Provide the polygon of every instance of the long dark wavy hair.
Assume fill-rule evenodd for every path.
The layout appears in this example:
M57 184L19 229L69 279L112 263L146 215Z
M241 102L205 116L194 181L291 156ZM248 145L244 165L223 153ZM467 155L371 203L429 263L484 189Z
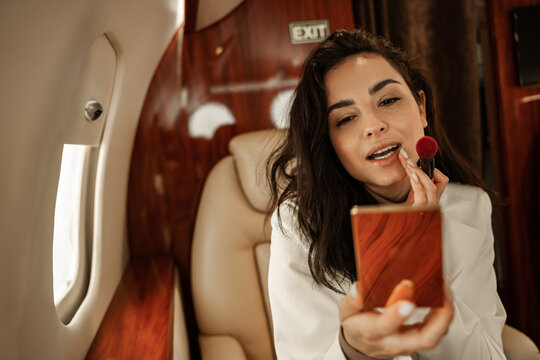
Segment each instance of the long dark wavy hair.
M345 280L356 281L356 271L349 211L352 206L358 204L376 204L375 200L366 190L363 184L351 176L342 165L330 142L327 113L327 102L324 79L327 72L352 56L365 53L382 56L402 75L418 105L421 101L420 90L425 93L428 125L424 134L434 137L440 146L436 158L436 166L453 181L485 188L478 173L460 157L452 147L438 119L431 88L423 75L411 65L407 55L382 38L376 37L363 29L351 31L338 30L312 51L304 63L302 75L295 91L290 113L290 125L284 140L271 155L267 164L271 194L271 212L277 208L280 221L279 206L288 199L292 199L295 205L299 229L309 243L308 261L310 270L315 282L339 293L345 292L340 285Z

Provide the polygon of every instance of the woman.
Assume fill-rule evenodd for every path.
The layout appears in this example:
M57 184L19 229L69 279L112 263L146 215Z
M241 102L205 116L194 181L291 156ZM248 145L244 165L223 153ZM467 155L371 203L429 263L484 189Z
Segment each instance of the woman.
M496 280L492 265L494 256L490 201L476 172L461 159L450 145L437 119L430 87L418 71L411 67L405 54L387 42L362 30L336 32L314 50L306 60L290 112L290 126L285 140L269 160L273 207L269 289L276 352L279 359L383 359L406 355L422 359L503 359L501 333L506 315L496 291ZM390 203L413 205L440 204L443 220L443 273L447 287L443 307L432 309L421 324L406 327L404 323L415 311L415 305L407 300L399 301L381 313L365 311L354 285L356 274L349 211L354 204ZM415 164L418 159L415 149L416 140L428 134L438 141L439 147L433 179L429 179Z

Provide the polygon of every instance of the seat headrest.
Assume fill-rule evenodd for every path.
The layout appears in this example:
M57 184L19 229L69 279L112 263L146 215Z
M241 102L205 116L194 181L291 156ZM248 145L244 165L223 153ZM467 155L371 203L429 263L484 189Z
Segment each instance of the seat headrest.
M269 155L281 142L286 134L285 130L270 129L241 134L233 138L229 144L229 150L235 159L236 168L240 183L246 197L251 205L257 210L263 212L267 211L270 197L270 193L267 180L266 169L266 163Z

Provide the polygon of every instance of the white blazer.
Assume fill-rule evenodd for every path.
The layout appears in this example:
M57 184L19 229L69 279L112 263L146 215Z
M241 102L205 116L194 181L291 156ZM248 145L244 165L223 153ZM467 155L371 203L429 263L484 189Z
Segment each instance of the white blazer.
M491 203L487 193L473 186L449 183L440 200L443 240L443 275L454 296L455 313L448 332L435 349L420 351L414 356L421 359L463 360L505 359L502 346L501 333L506 318L506 314L496 290L496 279L493 267L494 255L491 221ZM340 328L338 304L342 296L314 283L307 262L308 248L299 233L293 202L285 202L280 208L283 232L279 225L276 211L271 218L272 230L268 285L273 324L275 346L278 359L345 359L338 342ZM346 291L352 285L348 282L341 285Z

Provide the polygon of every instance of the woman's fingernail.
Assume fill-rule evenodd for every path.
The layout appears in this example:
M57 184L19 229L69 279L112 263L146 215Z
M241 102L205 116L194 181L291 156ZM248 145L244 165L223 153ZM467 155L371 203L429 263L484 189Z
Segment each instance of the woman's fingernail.
M355 299L359 296L357 288L357 282L354 282L351 286L349 292Z
M413 281L412 281L408 279L405 279L401 281L400 284L406 285L410 287L414 287L414 285Z
M402 301L400 305L399 304L398 312L401 317L407 317L411 314L415 307L416 306L412 303L408 301Z
M412 160L408 159L407 162L410 166L416 168L417 166Z
M411 177L412 177L414 181L418 183L419 181L418 176L413 172L412 174L411 172Z
M400 151L401 155L406 159L408 159L408 155L404 149L402 148Z

